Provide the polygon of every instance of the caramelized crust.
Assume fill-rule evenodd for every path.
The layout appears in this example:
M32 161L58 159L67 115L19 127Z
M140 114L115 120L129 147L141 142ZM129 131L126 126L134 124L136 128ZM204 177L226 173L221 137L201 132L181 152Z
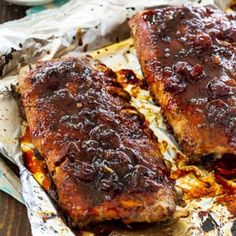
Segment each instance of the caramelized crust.
M219 10L208 7L167 7L151 10L147 10L137 14L131 19L130 24L134 37L137 54L145 77L150 87L152 93L156 101L160 104L163 113L172 128L178 142L183 152L193 160L197 160L201 156L211 154L221 155L227 153L236 155L236 65L235 50L236 34L235 21L232 16L227 16Z
M159 150L156 139L151 131L147 127L143 118L137 110L129 104L130 96L120 86L116 81L116 74L105 66L87 56L83 58L66 58L39 63L32 69L24 68L20 74L20 91L33 143L45 160L50 174L55 184L58 196L58 203L65 212L73 226L83 227L89 223L113 219L120 219L126 222L151 222L165 220L172 216L175 209L175 195L172 182L168 179L169 171L165 165Z

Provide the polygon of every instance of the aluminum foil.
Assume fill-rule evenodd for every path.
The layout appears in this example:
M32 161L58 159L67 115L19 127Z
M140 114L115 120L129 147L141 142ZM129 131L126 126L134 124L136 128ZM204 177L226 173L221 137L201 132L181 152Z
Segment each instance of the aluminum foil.
M22 186L22 194L27 207L33 235L74 235L61 218L51 200L34 179L29 171L24 167L19 146L19 140L21 121L17 103L11 91L13 86L17 84L18 71L24 65L39 60L47 60L57 56L66 55L79 55L86 52L98 58L115 70L122 68L130 68L141 75L140 67L130 41L119 44L119 48L113 47L111 56L107 53L98 53L93 50L129 37L130 33L127 22L130 17L141 9L166 4L166 1L158 0L143 1L139 0L105 0L72 0L61 8L50 10L19 20L0 25L0 56L0 74L2 78L0 84L0 152L10 160L19 166ZM171 235L232 235L232 228L233 220L228 220L229 213L224 206L213 204L214 199L210 198L190 203L189 208L176 211L185 216L170 227L157 225L143 231L115 230L111 235L161 235L162 230L166 236L167 229L171 228ZM149 99L150 95L145 91L140 91L139 96L132 100L133 105L145 114L150 123L150 128L154 130L160 141L168 142L168 147L163 153L166 159L172 161L177 149L174 139L167 132L160 116L155 115L160 113L160 108L154 105ZM202 230L202 223L210 217L215 226L208 232ZM168 4L198 3L199 1L191 1L169 0ZM5 175L17 180L5 167L0 165ZM205 211L209 214L199 219L198 211ZM210 0L203 0L200 4L206 5L214 3ZM19 188L15 186L16 193L11 194L19 199ZM218 0L217 4L225 7L225 1ZM188 184L183 182L177 182L177 186ZM126 54L128 46L132 53ZM184 212L191 212L187 217Z

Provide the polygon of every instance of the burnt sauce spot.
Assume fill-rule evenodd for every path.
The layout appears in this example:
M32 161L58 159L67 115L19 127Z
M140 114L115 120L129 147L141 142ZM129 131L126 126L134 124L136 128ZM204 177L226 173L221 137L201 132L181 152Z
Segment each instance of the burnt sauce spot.
M148 84L146 80L144 79L139 79L136 74L135 74L133 70L127 69L122 69L118 71L117 71L119 82L124 86L131 85L135 86L139 86L141 89L148 90Z
M232 179L236 178L236 168L235 155L226 154L220 159L215 161L213 168L216 174L220 175L226 179Z
M123 82L128 84L132 84L134 85L139 83L139 80L133 71L128 69L123 69L118 72L123 78Z

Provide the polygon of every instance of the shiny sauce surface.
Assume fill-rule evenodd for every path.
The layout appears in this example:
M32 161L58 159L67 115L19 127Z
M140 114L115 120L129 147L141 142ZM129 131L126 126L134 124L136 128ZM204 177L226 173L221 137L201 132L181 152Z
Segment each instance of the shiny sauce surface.
M219 10L208 7L189 7L167 7L148 11L143 14L143 19L150 33L150 38L151 44L156 53L154 61L148 62L155 72L156 76L156 80L163 80L165 85L164 88L165 92L172 94L179 109L183 112L190 112L194 106L194 111L202 116L201 125L204 129L205 125L223 129L225 134L228 138L229 144L236 147L236 46L236 22L234 16L228 16ZM169 109L173 109L170 105Z
M47 162L53 162L56 167L60 167L67 175L75 181L81 194L86 200L89 206L93 206L110 199L123 192L130 193L136 192L145 193L156 191L164 184L168 183L169 170L165 165L158 148L157 141L153 134L146 126L145 121L136 109L129 104L130 95L124 91L116 80L116 74L101 64L93 64L88 58L81 62L75 59L70 59L62 61L48 62L43 66L39 66L31 75L31 82L32 89L24 95L25 104L32 102L31 97L37 97L34 101L37 111L38 119L35 126L30 127L32 140L40 140L39 151ZM50 174L54 176L53 170Z

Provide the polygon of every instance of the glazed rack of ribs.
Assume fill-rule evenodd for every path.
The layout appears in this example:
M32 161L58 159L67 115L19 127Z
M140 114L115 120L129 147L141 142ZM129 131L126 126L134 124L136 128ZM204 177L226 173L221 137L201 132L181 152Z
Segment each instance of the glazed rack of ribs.
M149 222L162 221L171 217L175 210L175 192L173 188L173 183L169 178L169 170L165 164L157 144L157 140L151 130L147 128L143 116L129 103L130 97L128 93L124 91L117 81L115 73L104 65L88 56L79 58L66 58L43 62L22 69L20 73L19 86L22 100L33 143L45 161L51 177L55 186L58 197L58 204L63 210L72 226L83 227L90 223L98 222L106 220L119 219L126 223L135 222Z
M135 42L135 46L144 76L148 83L155 101L161 106L163 115L172 129L182 151L189 156L190 160L197 161L202 156L214 154L219 157L225 154L236 154L236 50L236 22L234 16L229 16L219 10L212 7L176 6L167 6L159 9L146 10L135 15L130 21L130 25Z

